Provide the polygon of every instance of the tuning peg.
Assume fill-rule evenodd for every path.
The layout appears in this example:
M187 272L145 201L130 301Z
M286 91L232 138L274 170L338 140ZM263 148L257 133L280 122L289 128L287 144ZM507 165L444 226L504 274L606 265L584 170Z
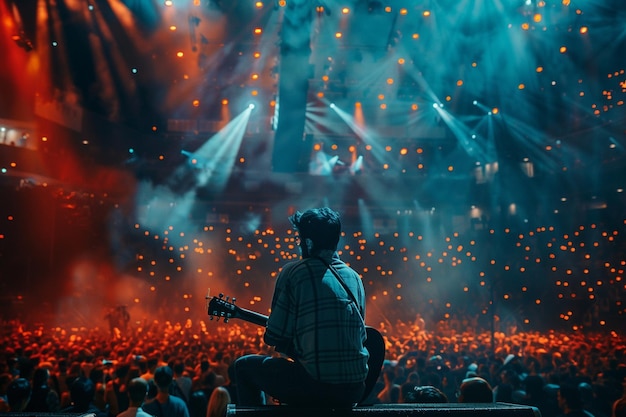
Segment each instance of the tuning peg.
M228 302L230 298L230 296L226 296L226 301Z
M221 294L220 292L219 297L221 300L224 296L224 294L222 293Z
M224 323L228 323L229 319L228 318L224 318Z
M236 297L233 297L232 299L232 303L235 304L236 300Z
M215 319L214 318L213 316L210 316L210 319L211 321Z

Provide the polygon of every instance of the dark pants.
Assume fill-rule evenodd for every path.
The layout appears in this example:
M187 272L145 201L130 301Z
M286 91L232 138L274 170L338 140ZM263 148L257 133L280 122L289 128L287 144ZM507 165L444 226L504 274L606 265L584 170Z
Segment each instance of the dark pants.
M337 408L350 407L359 401L364 391L364 383L334 384L324 383L314 380L299 363L282 358L277 358L259 355L247 355L236 360L234 367L236 378L239 405L253 406L265 404L263 393L289 405Z

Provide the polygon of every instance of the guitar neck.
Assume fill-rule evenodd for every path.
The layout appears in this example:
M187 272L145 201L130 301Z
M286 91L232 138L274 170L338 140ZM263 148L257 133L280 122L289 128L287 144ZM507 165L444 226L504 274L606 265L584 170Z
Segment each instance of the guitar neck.
M240 319L263 327L267 326L268 316L234 305L234 297L232 301L227 296L225 299L222 293L220 296L211 298L207 305L207 313L212 317L222 318L226 321L233 319Z
M249 310L239 307L236 317L245 321L261 326L266 326L267 324L268 316Z

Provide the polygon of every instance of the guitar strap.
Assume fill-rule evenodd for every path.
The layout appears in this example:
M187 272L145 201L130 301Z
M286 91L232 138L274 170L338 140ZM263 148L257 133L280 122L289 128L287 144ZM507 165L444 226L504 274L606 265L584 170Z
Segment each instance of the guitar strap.
M359 305L354 295L345 283L336 269L330 264L325 260L320 257L318 257L328 268L333 274L337 279L344 289L352 301L357 306L357 311L363 322L365 325L365 321L363 315L361 314L361 310Z

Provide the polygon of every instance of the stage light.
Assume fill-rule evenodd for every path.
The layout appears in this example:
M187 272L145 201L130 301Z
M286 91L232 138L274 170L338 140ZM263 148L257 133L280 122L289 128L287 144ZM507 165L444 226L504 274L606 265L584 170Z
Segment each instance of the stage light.
M331 103L330 106L330 108L334 109L336 107L334 103Z
M249 109L251 110L255 108L255 104L251 103L248 105L248 109Z
M473 102L473 106L474 104L475 106L479 104L478 103L475 99Z

